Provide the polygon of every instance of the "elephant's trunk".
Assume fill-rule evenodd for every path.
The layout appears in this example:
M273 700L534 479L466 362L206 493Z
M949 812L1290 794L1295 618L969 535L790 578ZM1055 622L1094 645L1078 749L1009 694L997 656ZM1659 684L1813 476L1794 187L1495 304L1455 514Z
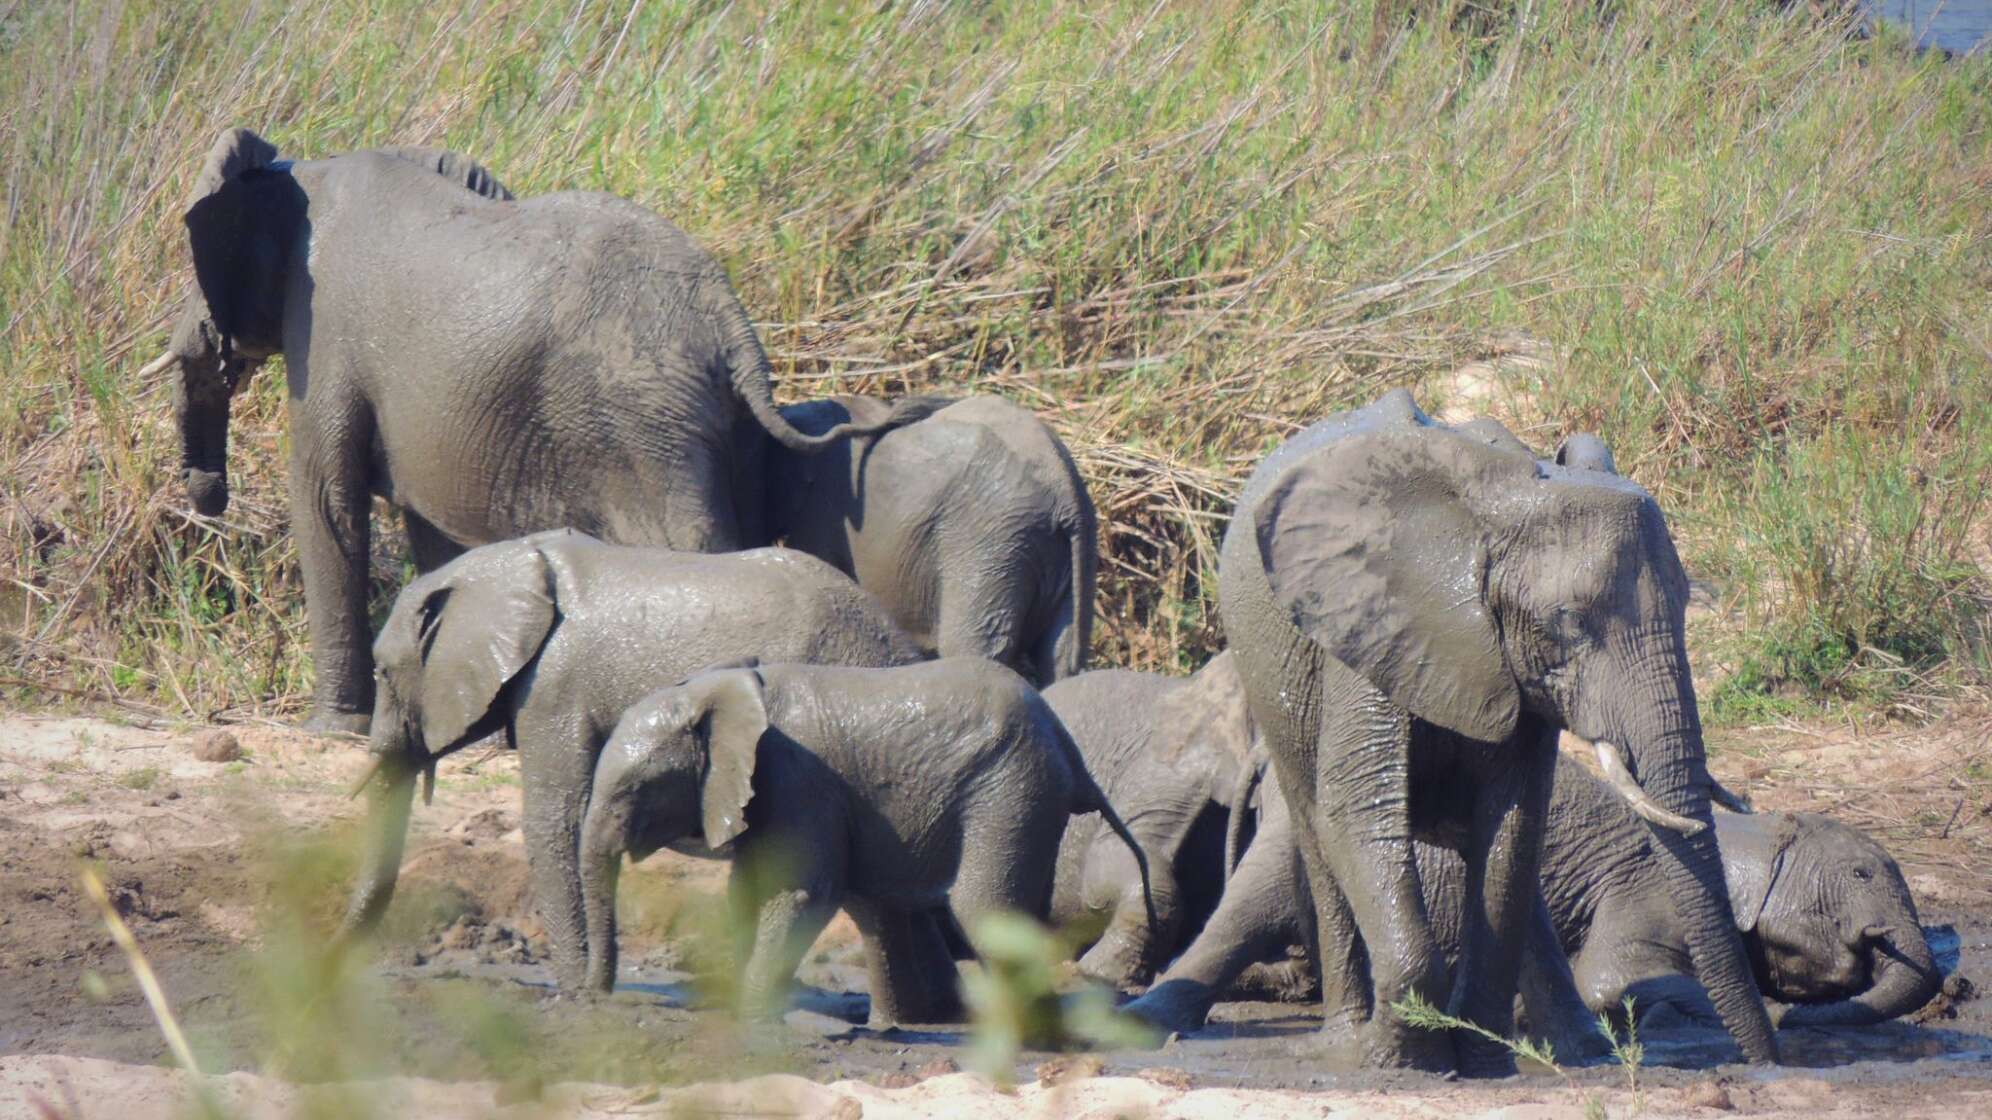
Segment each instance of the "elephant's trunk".
M1782 1026L1849 1026L1870 1025L1912 1013L1929 1001L1940 987L1940 977L1926 941L1912 912L1890 927L1890 931L1862 946L1860 951L1871 954L1874 971L1871 987L1848 999L1818 1004L1802 1004L1791 1007L1782 1019Z
M366 838L357 880L339 936L342 940L373 930L393 896L404 851L417 775L423 770L407 751L404 740L387 743L388 750L376 754L377 766L367 785L369 808Z
M175 386L175 409L181 437L183 479L189 501L196 512L204 516L218 516L227 510L229 496L226 465L230 395L227 360L220 354L211 334L191 311L185 316L168 353L177 358L181 374Z
M1749 1061L1768 1064L1778 1061L1777 1045L1733 914L1715 837L1702 731L1679 629L1675 627L1672 648L1657 654L1633 650L1620 664L1644 669L1620 679L1635 683L1614 695L1633 704L1613 712L1604 721L1614 741L1623 745L1632 770L1628 777L1658 813L1697 826L1688 831L1658 823L1652 833L1667 856L1663 863L1666 883L1686 934L1689 951L1698 976L1729 1031Z
M613 990L617 969L616 897L622 860L627 847L619 817L599 798L586 814L579 865L585 925L586 957L585 988L605 993Z

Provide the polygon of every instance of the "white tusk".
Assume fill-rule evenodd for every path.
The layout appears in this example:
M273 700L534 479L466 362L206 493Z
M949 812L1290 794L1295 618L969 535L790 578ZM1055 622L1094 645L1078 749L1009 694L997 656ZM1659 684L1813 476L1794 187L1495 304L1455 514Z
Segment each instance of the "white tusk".
M1670 812L1653 800L1639 785L1637 781L1627 769L1616 747L1606 741L1600 740L1594 743L1600 765L1609 784L1628 804L1635 814L1654 825L1671 829L1685 835L1695 835L1706 827L1699 822Z
M139 369L137 376L138 380L143 380L167 368L174 360L176 356L169 350Z

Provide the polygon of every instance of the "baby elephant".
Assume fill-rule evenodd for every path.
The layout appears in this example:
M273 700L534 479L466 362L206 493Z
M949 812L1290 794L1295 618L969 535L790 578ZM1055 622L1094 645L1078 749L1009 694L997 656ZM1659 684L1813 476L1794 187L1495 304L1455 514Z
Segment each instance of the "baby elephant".
M1031 413L999 398L978 395L946 404L926 418L880 436L801 455L772 444L767 528L775 539L825 560L851 576L882 603L901 628L938 656L979 656L1002 662L1042 686L1082 670L1088 654L1096 567L1095 510L1063 442ZM783 408L785 420L803 432L829 431L849 421L891 414L893 405L864 397L841 396Z
M718 668L648 696L624 713L597 765L582 838L582 883L588 935L588 983L606 991L615 977L614 896L622 856L641 858L660 848L734 859L728 894L741 949L743 1008L751 1015L774 1011L803 955L840 906L851 914L863 937L870 970L873 1027L956 1020L961 1013L951 954L938 915L946 905L972 940L979 917L1001 909L1045 916L1060 839L1069 815L1098 811L1141 861L1140 849L1093 782L1069 736L1040 697L1017 674L987 660L962 658L873 670L795 664Z

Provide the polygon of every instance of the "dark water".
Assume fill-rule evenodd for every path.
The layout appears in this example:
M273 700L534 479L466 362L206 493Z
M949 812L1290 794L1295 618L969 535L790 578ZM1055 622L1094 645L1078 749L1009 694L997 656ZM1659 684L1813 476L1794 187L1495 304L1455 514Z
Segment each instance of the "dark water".
M1871 7L1884 20L1912 30L1921 46L1943 49L1958 54L1969 52L1992 34L1992 0L1871 0Z

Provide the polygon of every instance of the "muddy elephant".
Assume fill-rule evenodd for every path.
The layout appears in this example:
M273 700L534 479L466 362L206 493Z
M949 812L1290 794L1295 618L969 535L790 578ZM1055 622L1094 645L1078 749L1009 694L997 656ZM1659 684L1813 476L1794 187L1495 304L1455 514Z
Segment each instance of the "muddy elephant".
M982 656L1004 663L1041 686L1081 671L1089 652L1097 558L1095 511L1085 485L1063 442L1031 412L994 396L976 396L950 402L935 400L937 411L915 423L809 455L771 446L768 520L775 540L826 559L876 596L915 640L940 656ZM798 430L813 434L852 424L883 426L896 406L864 397L841 396L784 407L781 414Z
M1228 829L1234 800L1253 741L1252 726L1230 654L1224 652L1187 679L1118 669L1093 670L1061 681L1042 693L1076 742L1088 768L1146 853L1154 917L1151 924L1138 868L1123 845L1092 820L1079 820L1067 828L1060 851L1051 918L1063 928L1098 934L1079 961L1083 973L1119 988L1139 987L1174 956L1215 909L1223 886Z
M368 843L343 930L349 936L371 926L392 899L417 776L432 776L438 758L497 732L520 754L524 830L535 902L550 937L555 975L566 988L582 985L586 945L577 861L583 816L600 748L626 709L652 690L718 663L752 658L878 667L914 662L922 655L865 593L825 563L783 548L712 555L608 544L574 531L554 531L474 549L402 589L373 649L379 672L371 744L377 768L369 780Z
M1245 486L1226 534L1219 566L1219 613L1290 809L1311 890L1320 945L1349 955L1323 969L1348 987L1324 993L1329 1038L1343 1038L1355 1061L1501 1075L1514 1069L1510 1054L1476 1036L1450 1038L1409 1027L1392 1006L1413 995L1502 1035L1509 1031L1560 730L1594 743L1616 790L1651 826L1670 903L1683 916L1694 966L1748 1060L1776 1061L1777 1046L1735 923L1711 825L1710 784L1685 643L1686 579L1658 504L1638 486L1611 473L1557 466L1431 421L1403 391L1305 429L1266 457ZM1457 844L1466 864L1466 916L1459 968L1448 971L1418 887L1413 840Z
M874 669L811 665L762 665L709 672L646 697L622 716L598 761L582 839L581 874L588 921L588 984L608 991L616 972L615 887L623 855L641 858L661 847L733 859L728 896L741 949L743 1009L752 1015L776 1010L802 957L840 907L850 912L862 935L869 966L873 1028L958 1020L962 1011L950 949L933 915L945 907L972 944L981 918L1003 910L1045 916L1061 837L1070 815L1096 813L1140 864L1143 852L1095 784L1067 733L1038 694L1011 669L981 658L957 658L898 668Z
M248 129L229 129L209 151L184 216L197 282L157 369L177 361L176 404L188 496L198 513L218 516L228 504L226 452L230 400L250 369L282 353L289 389L291 522L301 559L315 670L313 729L364 731L374 702L367 613L370 502L377 494L402 511L417 569L429 571L468 547L567 526L621 542L716 553L768 542L759 523L766 438L801 453L837 442L851 427L805 436L783 421L770 396L770 364L719 263L668 220L606 193L568 192L514 202L486 170L456 154L413 149L292 162Z
M1712 814L1735 915L1764 995L1778 1004L1780 1025L1859 1025L1910 1014L1932 997L1940 981L1901 870L1883 848L1855 829L1815 814L1743 814L1716 807ZM1670 903L1664 858L1647 828L1606 784L1565 755L1559 759L1543 837L1540 892L1544 907L1530 927L1521 975L1521 1001L1532 1034L1552 1039L1560 1056L1579 1056L1597 1047L1593 1016L1618 1013L1627 994L1644 1023L1721 1020L1695 976L1686 924ZM1130 1010L1177 1031L1196 1030L1226 987L1253 962L1284 962L1311 938L1313 907L1283 797L1247 781L1241 800L1257 820L1257 832L1203 932ZM1456 966L1463 934L1464 862L1449 848L1419 844L1416 859L1427 910L1448 967ZM1329 990L1346 989L1342 978L1331 978Z

